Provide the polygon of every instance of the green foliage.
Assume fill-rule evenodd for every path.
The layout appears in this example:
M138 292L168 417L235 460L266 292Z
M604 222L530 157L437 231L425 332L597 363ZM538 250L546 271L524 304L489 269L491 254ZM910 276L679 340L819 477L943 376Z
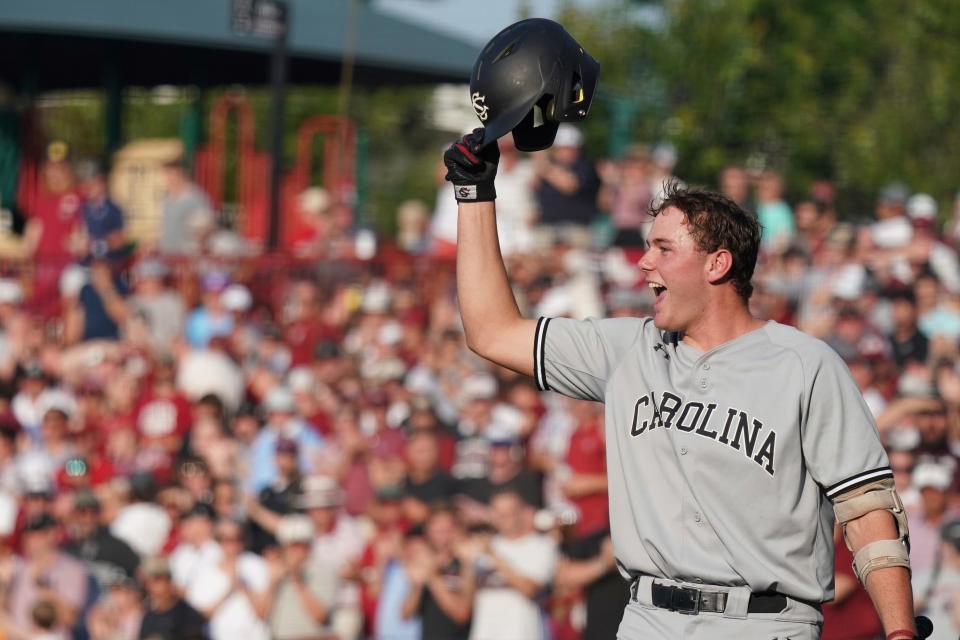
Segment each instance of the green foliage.
M755 0L667 0L638 14L635 3L613 0L590 12L568 8L560 19L602 63L600 104L585 130L595 146L602 141L605 122L627 100L635 118L629 134L638 141L673 141L680 153L680 172L694 181L712 183L723 164L749 159L785 171L791 188L800 195L815 178L830 177L836 179L849 214L864 213L878 187L897 178L944 200L957 185L960 172L960 15L954 0L858 0L850 2ZM661 11L661 20L642 19Z

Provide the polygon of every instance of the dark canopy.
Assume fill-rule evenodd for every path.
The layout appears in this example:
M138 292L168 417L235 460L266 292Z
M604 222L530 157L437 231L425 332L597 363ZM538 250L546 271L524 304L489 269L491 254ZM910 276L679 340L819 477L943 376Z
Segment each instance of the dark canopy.
M268 39L234 33L231 23L231 0L7 0L0 4L0 79L17 88L38 91L103 85L105 70L112 70L124 85L192 84L219 85L237 83L258 84L268 82L268 56L272 46ZM479 47L381 13L361 1L357 3L355 50L355 81L359 83L466 82ZM337 82L348 29L348 4L346 0L290 0L289 77L290 83L321 84Z

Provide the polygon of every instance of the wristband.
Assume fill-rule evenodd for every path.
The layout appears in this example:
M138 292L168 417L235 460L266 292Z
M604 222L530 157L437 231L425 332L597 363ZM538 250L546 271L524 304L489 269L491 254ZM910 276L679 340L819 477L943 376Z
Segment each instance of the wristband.
M891 632L886 635L885 640L912 640L916 637L913 631L905 629L899 629Z
M454 183L454 192L457 202L475 202L494 201L496 198L496 193L494 185L492 181L472 184L458 184Z

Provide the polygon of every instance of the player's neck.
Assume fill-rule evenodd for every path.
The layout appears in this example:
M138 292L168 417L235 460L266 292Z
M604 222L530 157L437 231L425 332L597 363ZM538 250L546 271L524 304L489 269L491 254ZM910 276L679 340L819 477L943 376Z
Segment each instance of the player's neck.
M746 304L740 303L712 307L708 307L700 318L684 331L683 341L699 351L706 352L763 326L765 322L752 316Z

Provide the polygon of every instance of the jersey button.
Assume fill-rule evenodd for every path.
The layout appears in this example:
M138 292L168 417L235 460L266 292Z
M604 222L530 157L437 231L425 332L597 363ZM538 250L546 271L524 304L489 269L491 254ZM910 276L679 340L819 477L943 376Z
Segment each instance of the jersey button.
M704 371L708 371L710 370L710 366L709 363L704 363L706 364L703 364L702 368Z
M685 447L681 447L680 449L680 453L681 455L685 455L688 453L688 449Z
M708 381L706 377L701 377L699 380L699 385L701 389L707 389L708 385Z
M696 512L694 516L694 520L698 523L701 522L701 514L698 512Z

